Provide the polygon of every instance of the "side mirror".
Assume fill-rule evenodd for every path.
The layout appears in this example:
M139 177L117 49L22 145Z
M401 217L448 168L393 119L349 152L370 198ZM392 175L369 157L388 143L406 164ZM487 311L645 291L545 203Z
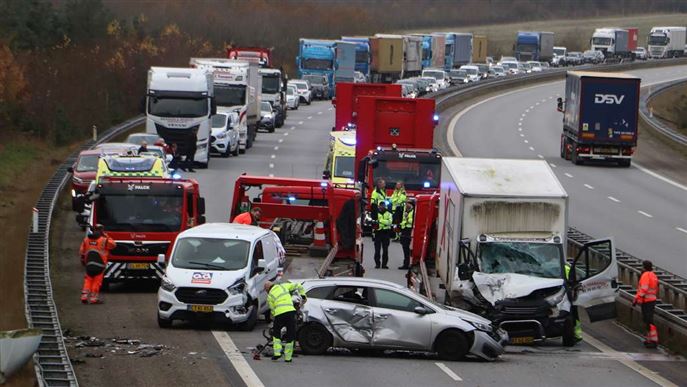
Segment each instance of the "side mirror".
M205 213L206 209L205 200L203 197L199 197L198 200L197 207L198 205L198 211L200 215L206 214Z
M204 215L200 215L202 216L199 216L198 221L199 226L200 224L204 224L206 223L206 219Z
M331 178L331 172L328 170L324 170L323 173L322 178L325 180L330 180Z
M265 269L266 267L266 263L265 259L259 259L257 265L258 268Z
M146 101L147 97L145 96L141 98L139 102L139 112L143 114L146 114Z
M70 173L74 173L74 168L70 166L71 167L68 167L67 171Z
M157 259L157 263L162 266L166 266L166 258L164 254L158 254Z
M470 268L468 264L464 263L458 265L458 276L461 281L465 281L470 279Z
M414 312L419 315L424 315L428 314L428 310L425 307L421 306L417 306L414 308Z

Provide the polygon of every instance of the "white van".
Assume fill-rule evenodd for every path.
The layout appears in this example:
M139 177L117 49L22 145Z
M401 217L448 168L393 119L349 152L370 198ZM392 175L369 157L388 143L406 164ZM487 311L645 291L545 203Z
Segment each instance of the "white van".
M460 70L462 70L466 71L468 77L468 81L471 82L475 82L480 80L480 76L479 69L477 66L473 65L464 65L460 67Z
M166 270L158 292L158 325L162 328L170 327L174 320L190 320L196 318L207 318L235 324L242 330L253 330L259 314L269 313L264 288L265 281L275 279L285 260L285 251L275 232L259 227L228 223L207 223L182 232L177 238L167 263ZM163 254L157 257L160 264L166 262Z

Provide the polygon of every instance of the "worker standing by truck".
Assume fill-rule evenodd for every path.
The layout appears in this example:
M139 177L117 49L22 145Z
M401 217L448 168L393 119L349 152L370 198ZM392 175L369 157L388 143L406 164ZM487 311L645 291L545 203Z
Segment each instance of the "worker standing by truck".
M376 182L376 186L374 190L371 195L371 210L372 220L376 219L376 215L378 211L379 203L386 202L387 198L386 189L386 183L383 179L379 178Z
M297 294L301 297L303 305L306 301L306 295L302 285L289 282L276 284L268 280L264 285L264 289L268 293L267 298L268 305L274 322L272 332L273 347L274 353L271 360L278 360L282 355L282 348L284 351L284 357L285 361L290 363L292 359L295 337L296 339L296 308L293 303L292 296ZM281 330L286 327L286 334L284 337L284 345L282 346Z
M412 238L412 234L414 218L414 205L410 200L406 200L402 214L402 219L400 225L400 240L403 251L404 257L403 265L398 269L403 270L408 270L410 267L410 246Z
M656 348L658 344L658 336L656 327L653 323L653 317L658 291L658 279L656 275L653 271L653 267L652 262L648 260L643 260L643 267L644 270L639 280L638 287L633 303L633 307L640 303L642 313L643 321L646 325L647 333L645 337L644 345L649 348Z
M262 210L258 207L253 207L249 212L245 212L236 216L233 221L233 223L243 224L250 225L258 226L258 223L261 217Z
M393 223L396 226L400 225L404 212L405 204L407 197L403 181L398 181L395 186L395 188L390 198L391 204L391 208ZM395 236L395 240L397 240L399 236L397 233Z
M109 257L109 251L116 247L116 242L105 233L103 225L97 224L91 233L84 238L80 248L80 254L86 269L81 295L81 302L85 304L97 304L102 302L99 298L99 292L103 281L104 273Z
M387 210L387 206L385 200L378 203L378 211L376 223L378 228L374 232L374 244L375 250L374 254L375 268L380 268L380 249L381 251L381 267L384 269L388 269L388 249L390 242L390 237L392 222L392 214Z

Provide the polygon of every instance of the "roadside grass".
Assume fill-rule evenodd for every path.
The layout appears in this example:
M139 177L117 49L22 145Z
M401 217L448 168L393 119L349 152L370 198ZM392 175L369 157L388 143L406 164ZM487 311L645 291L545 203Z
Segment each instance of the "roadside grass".
M39 151L37 145L26 142L11 142L0 147L0 187L7 187L17 175L17 172L26 170L27 166L31 164L34 160Z
M683 134L687 134L687 83L684 83L677 87L671 88L660 93L651 99L650 106L653 107L654 116L660 119L677 131Z
M645 47L647 34L653 26L666 25L684 25L687 18L687 14L652 14L650 15L638 15L623 17L574 19L539 21L487 25L459 26L443 28L433 28L409 31L397 31L397 33L440 31L469 32L487 36L488 55L497 60L503 55L512 55L517 31L549 31L555 33L554 41L556 46L565 46L571 51L583 51L588 48L591 36L595 28L608 27L639 27L638 45Z

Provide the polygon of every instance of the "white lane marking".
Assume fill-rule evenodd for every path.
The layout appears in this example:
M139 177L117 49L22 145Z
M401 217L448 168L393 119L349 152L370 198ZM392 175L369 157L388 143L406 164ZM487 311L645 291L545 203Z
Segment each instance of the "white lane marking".
M586 333L582 333L584 341L585 341L603 353L608 355L617 356L620 363L640 374L651 381L663 387L677 387L677 385L659 375L659 374L652 371L632 360L624 357L621 353L613 349Z
M676 230L680 231L686 234L687 234L687 229L682 228L680 227L676 227Z
M525 109L525 113L527 113L531 110L529 108L527 109Z
M288 136L288 132L284 132L283 136L284 134L284 136Z
M522 131L524 129L522 128L518 128L518 131Z
M567 172L563 174L569 178L573 178L573 175L569 173L568 174Z
M649 218L653 218L653 215L650 214L641 210L638 210L637 212L642 215Z
M236 346L233 341L227 333L222 331L212 331L212 334L224 353L246 385L258 387L264 387L264 385L247 362L245 358Z
M540 105L540 102L536 102L535 105L536 106Z
M522 121L522 117L520 117L520 121ZM523 116L524 116L524 115L523 114Z
M684 191L687 191L687 186L681 184L677 182L659 174L633 161L633 165L641 171L650 175L671 185Z
M556 168L556 164L552 163L550 163L550 165L552 168Z
M544 159L544 156L540 154L538 154L537 157L541 159Z
M526 117L526 113L522 113L521 117L524 117L522 118Z
M620 200L615 198L611 196L608 196L607 198L612 201L618 203L622 202Z
M278 139L278 143L282 143L283 141L283 139Z
M531 146L528 148L532 151L536 150L535 149L535 148Z
M269 166L269 168L274 168L274 164L272 163L270 163Z
M316 113L319 115L324 114L322 113L324 112L320 111Z
M294 130L295 128L295 126L292 126L291 125L290 130Z
M276 152L279 148L279 146L275 146L274 149Z
M548 98L543 98L541 101L541 103L545 103L547 99ZM550 100L552 97L549 97Z
M520 137L524 137L526 136L522 133L520 133Z
M328 109L329 111L333 110L333 107L329 107Z
M529 109L533 109L536 107L534 106L530 106Z
M520 122L519 121L518 126L522 126L522 122Z
M276 157L275 153L274 155L273 153L271 156L272 159L275 159Z
M504 93L487 98L474 104L469 106L454 116L449 123L448 129L446 134L447 142L454 156L462 157L462 155L454 141L454 136L457 122L466 114L474 108L480 105L491 101L495 99L500 98L512 94L536 88L541 87L548 84L544 84L540 85L536 85L515 90ZM522 117L527 116L523 112Z
M308 116L307 118L308 120L312 119L312 116Z
M436 362L435 365L445 373L452 379L457 382L459 381L463 381L463 379L461 378L454 372L443 363Z
M529 141L528 140L524 140L524 143L529 143Z
M303 121L299 121L298 124L301 125L303 124Z
M584 184L585 187L591 190L595 189L594 188L594 187L588 184Z

